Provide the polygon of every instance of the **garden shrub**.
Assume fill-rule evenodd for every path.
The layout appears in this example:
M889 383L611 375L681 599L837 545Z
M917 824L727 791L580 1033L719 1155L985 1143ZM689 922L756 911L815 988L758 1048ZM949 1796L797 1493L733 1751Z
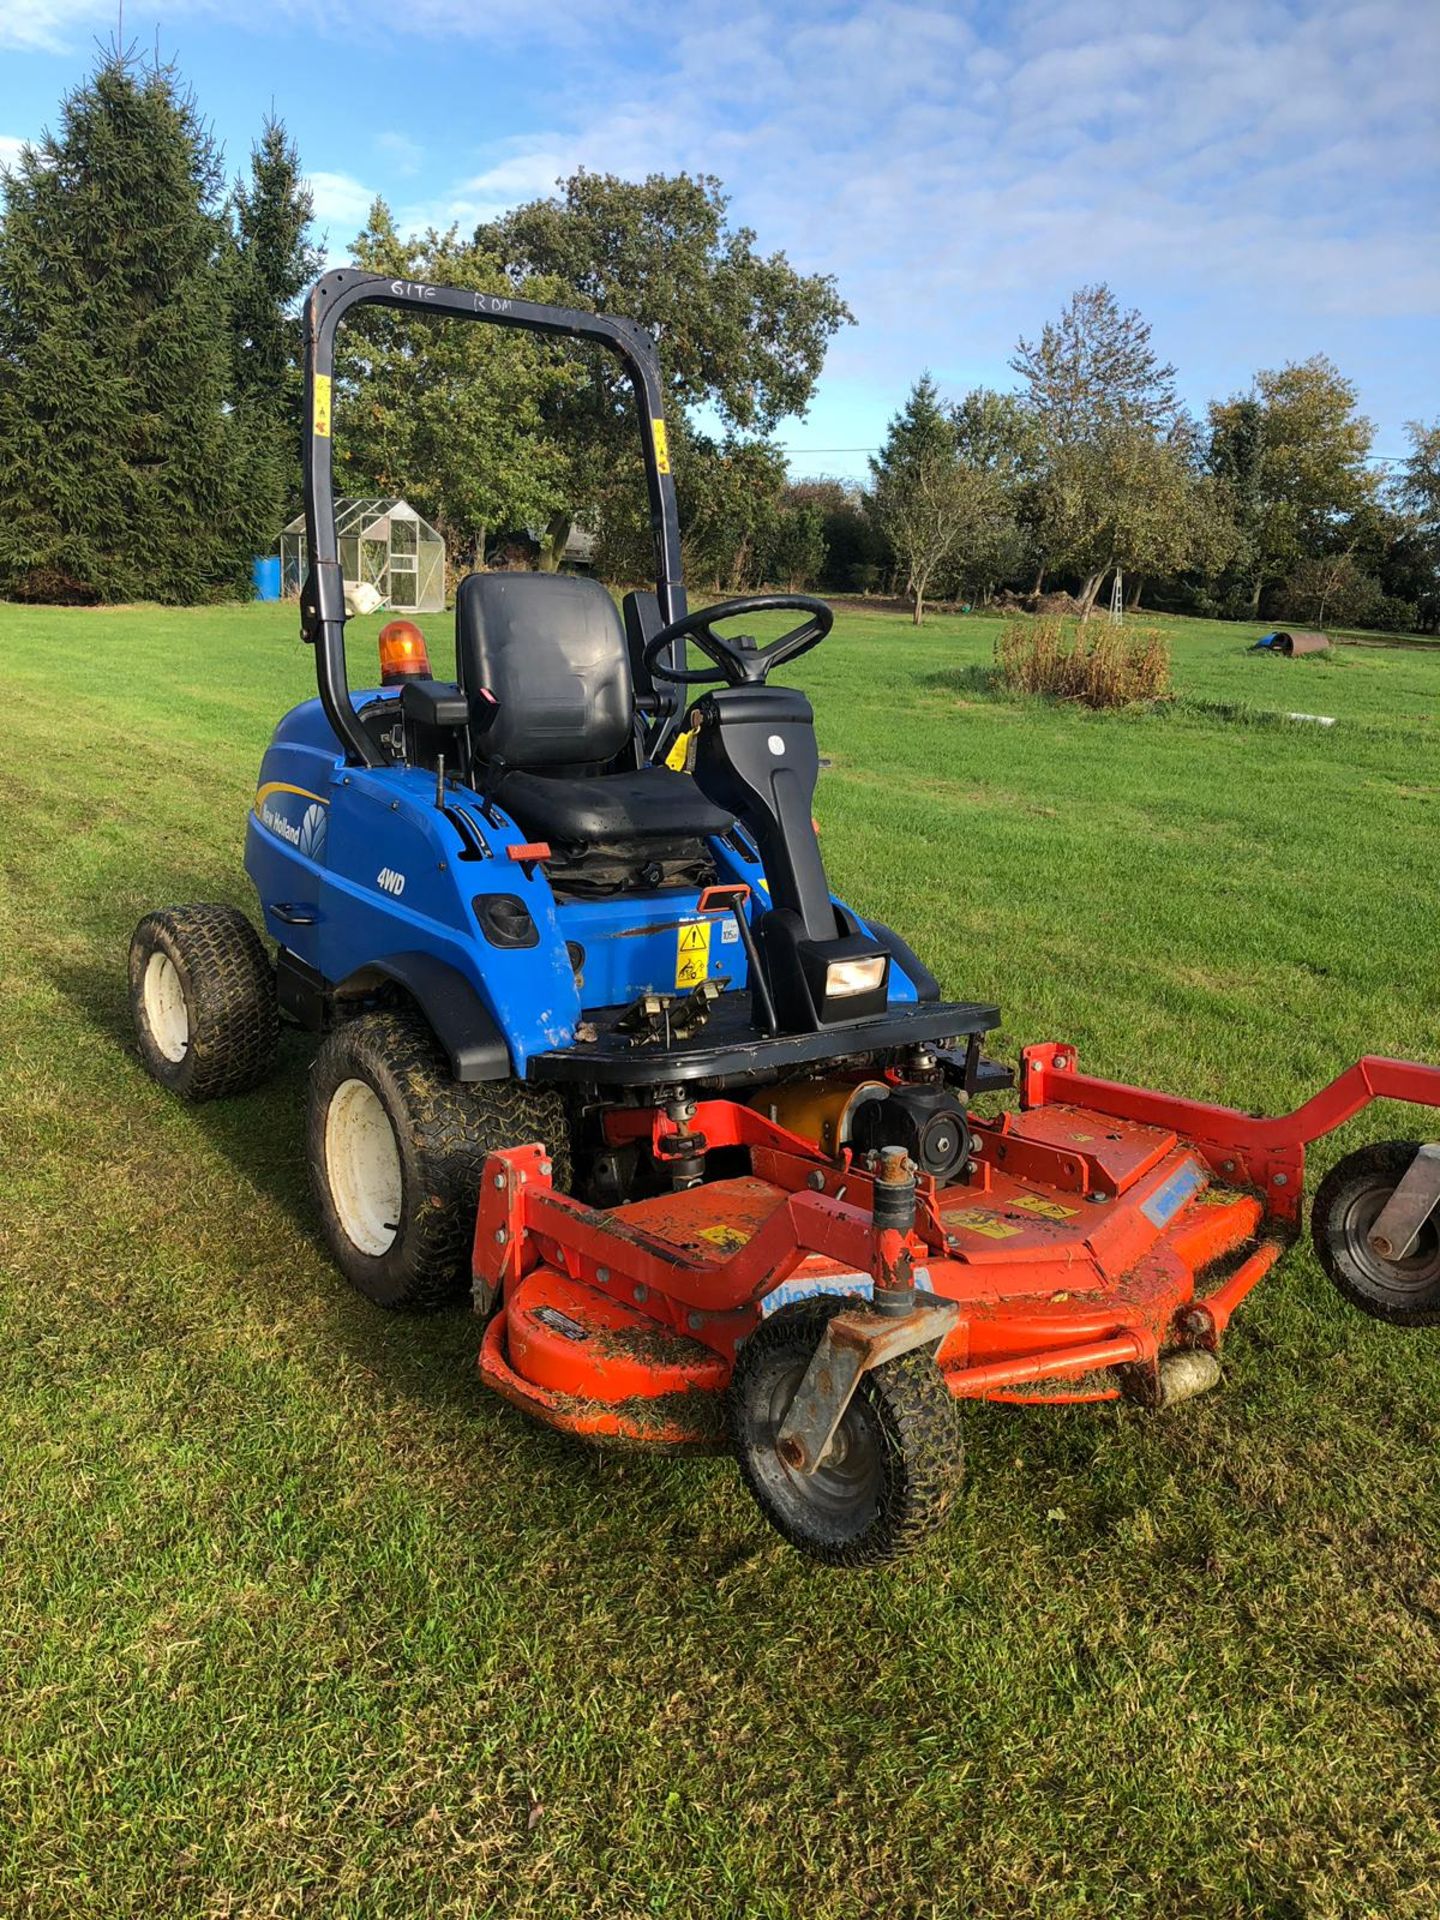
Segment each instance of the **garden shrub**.
M1049 695L1074 700L1093 708L1112 708L1169 697L1172 678L1169 645L1154 628L1133 633L1107 623L1080 626L1067 633L1064 622L1051 618L1027 618L1008 621L997 641L995 653L1000 683L1011 692Z

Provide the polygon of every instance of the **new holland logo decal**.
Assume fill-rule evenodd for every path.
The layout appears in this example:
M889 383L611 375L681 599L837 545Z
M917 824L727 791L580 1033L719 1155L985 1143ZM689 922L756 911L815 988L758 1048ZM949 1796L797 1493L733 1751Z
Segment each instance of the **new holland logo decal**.
M270 782L261 786L256 793L253 809L256 820L270 832L311 860L323 860L327 835L328 803L324 797L289 783ZM295 810L295 799L310 802L303 810Z

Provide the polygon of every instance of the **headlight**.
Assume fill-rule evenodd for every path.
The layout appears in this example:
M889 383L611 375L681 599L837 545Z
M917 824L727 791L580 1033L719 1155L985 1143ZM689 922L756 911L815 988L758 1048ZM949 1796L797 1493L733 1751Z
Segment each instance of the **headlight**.
M836 961L829 964L826 972L826 999L835 999L854 996L878 989L884 981L887 956L882 953L872 956Z

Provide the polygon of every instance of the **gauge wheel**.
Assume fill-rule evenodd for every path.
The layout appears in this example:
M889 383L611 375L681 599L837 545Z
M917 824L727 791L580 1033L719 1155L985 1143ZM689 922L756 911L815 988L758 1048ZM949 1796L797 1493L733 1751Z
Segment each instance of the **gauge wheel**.
M129 950L129 993L141 1060L152 1077L186 1100L197 1103L247 1090L264 1078L273 1063L280 1026L273 969L259 936L244 913L228 904L206 903L161 910L146 916L135 930Z
M326 1038L311 1069L307 1134L307 1165L326 1240L338 1265L357 1290L377 1305L396 1310L422 1310L448 1304L469 1292L471 1251L481 1179L487 1155L500 1149L539 1142L551 1156L553 1184L566 1191L570 1178L568 1130L559 1094L514 1080L463 1086L453 1078L447 1056L424 1018L407 1011L379 1011L347 1021Z
M1311 1210L1311 1235L1320 1264L1340 1293L1353 1305L1390 1324L1406 1326L1440 1326L1440 1218L1434 1213L1423 1225L1409 1254L1399 1260L1383 1259L1369 1246L1369 1232L1414 1159L1418 1143L1393 1141L1366 1147L1348 1155L1322 1180Z
M854 1301L834 1296L792 1304L764 1320L739 1351L729 1397L732 1439L742 1477L767 1520L795 1548L817 1560L840 1567L874 1566L906 1555L944 1519L963 1478L963 1453L957 1406L929 1349L905 1355L863 1374L825 1458L811 1474L802 1473L782 1460L776 1444L780 1427L831 1316Z

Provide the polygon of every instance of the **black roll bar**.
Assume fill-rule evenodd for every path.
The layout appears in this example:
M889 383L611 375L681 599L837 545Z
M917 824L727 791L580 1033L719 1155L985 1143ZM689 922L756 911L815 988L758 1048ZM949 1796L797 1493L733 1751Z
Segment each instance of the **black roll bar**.
M344 649L344 587L336 536L331 434L334 348L339 324L351 308L368 302L430 315L483 321L542 334L598 341L617 354L631 379L638 408L655 552L657 597L664 625L686 614L676 496L669 460L658 360L652 339L632 321L529 302L518 298L431 285L343 268L324 275L309 292L305 313L304 370L306 420L303 466L308 571L301 597L301 636L316 647L317 684L322 706L351 764L380 765L382 758L361 727L350 699Z

